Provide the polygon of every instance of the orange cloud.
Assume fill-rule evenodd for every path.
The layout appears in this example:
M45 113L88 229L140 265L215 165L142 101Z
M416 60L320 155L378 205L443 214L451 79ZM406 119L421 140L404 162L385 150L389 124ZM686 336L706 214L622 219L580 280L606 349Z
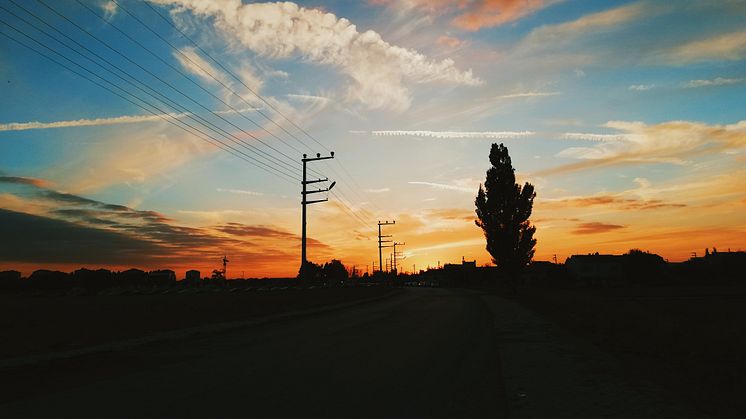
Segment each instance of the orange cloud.
M451 23L454 26L467 31L477 31L483 28L493 27L516 21L537 11L551 4L555 0L404 0L370 0L370 4L381 5L391 5L404 10L415 8L422 10L429 14L437 15L456 14Z
M603 223L599 222L587 222L585 223L580 223L577 227L573 232L575 234L591 234L604 233L620 229L625 228L624 226L620 225Z
M454 19L452 23L457 27L469 31L477 31L483 28L497 26L518 20L545 7L548 2L544 0L481 0L483 1L472 2L468 10L464 13Z
M442 36L437 39L437 43L440 45L452 48L457 48L464 44L464 41L461 40L450 36L444 36L446 35Z

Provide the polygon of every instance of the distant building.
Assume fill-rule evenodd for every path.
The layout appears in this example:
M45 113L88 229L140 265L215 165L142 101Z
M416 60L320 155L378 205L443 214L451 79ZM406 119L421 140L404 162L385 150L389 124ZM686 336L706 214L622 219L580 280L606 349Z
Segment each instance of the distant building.
M201 279L201 272L197 270L188 270L190 271L186 271L185 278L186 281L191 283L192 282L199 282Z
M586 284L598 284L619 281L623 279L624 256L620 255L603 255L596 253L585 255L573 255L568 258L565 263L568 274L578 282Z
M171 270L166 269L164 270L158 270L152 271L148 273L148 278L151 283L158 284L168 284L176 281L176 277L175 272Z

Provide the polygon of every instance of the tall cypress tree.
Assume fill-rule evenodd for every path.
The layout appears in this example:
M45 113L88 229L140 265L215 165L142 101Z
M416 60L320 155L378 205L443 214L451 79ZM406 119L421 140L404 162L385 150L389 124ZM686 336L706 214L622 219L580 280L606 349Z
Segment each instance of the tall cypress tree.
M507 148L502 144L492 144L489 159L492 165L487 171L484 186L480 185L475 201L477 218L476 223L483 231L487 242L486 247L498 269L510 276L515 286L523 270L533 258L536 241L533 237L536 229L529 221L535 196L534 186L528 182L522 187L515 182L515 174Z

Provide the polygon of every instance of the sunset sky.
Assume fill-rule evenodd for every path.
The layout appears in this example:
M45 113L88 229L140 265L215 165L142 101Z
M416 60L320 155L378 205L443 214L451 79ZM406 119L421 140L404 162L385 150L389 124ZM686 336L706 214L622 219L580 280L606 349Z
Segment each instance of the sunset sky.
M384 231L404 243L404 271L465 259L489 264L481 230L474 223L474 197L487 169L490 144L501 141L509 148L518 179L536 184L537 193L532 220L537 227L537 261L591 252L622 253L637 247L678 262L714 246L722 250L746 247L746 1L419 0L317 1L242 4L240 0L8 0L1 3L0 14L0 269L74 269L88 267L198 269L208 274L228 255L230 276L295 276L300 263L300 155L335 152L336 159L312 164L313 176L337 181L328 202L309 206L309 259L320 263L335 258L363 270L377 259L376 220L397 220ZM234 148L225 151L176 125L187 123ZM50 61L16 42L21 42L58 62Z

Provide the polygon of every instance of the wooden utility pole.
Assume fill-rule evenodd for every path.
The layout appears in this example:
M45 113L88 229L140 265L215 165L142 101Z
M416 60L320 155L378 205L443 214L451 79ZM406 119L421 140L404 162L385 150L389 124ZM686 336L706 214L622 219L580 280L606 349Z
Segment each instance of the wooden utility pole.
M388 247L394 247L391 245L383 245L383 243L390 243L394 240L381 240L384 238L388 238L393 236L387 234L386 236L382 235L381 226L390 225L395 224L395 221L390 222L388 221L382 222L378 220L378 239L379 261L379 272L383 268L383 264L382 249Z
M332 182L328 188L307 191L307 185L312 183L327 182L328 178L312 180L307 180L307 163L315 161L330 159L334 159L334 152L330 152L330 156L325 157L321 157L320 153L317 153L316 157L308 158L306 154L303 154L302 165L303 173L302 182L302 244L301 267L300 272L303 279L306 264L307 262L307 211L306 207L311 204L328 201L328 198L315 200L307 200L307 195L316 193L329 192L337 182Z

